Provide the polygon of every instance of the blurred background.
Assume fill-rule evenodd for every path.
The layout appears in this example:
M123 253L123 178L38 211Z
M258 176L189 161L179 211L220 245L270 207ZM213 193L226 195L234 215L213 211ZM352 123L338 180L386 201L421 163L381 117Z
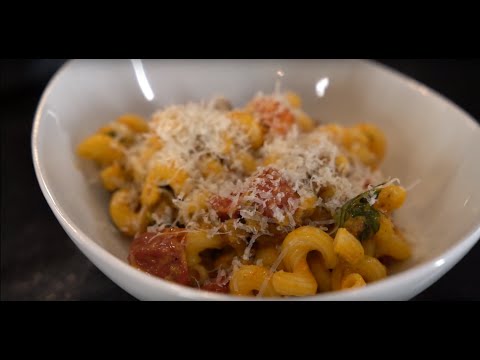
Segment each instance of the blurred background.
M79 251L60 226L43 197L33 170L30 141L32 123L35 111L41 95L51 77L67 59L42 59L0 60L0 111L1 133L1 265L0 300L136 300L106 277ZM420 60L390 59L374 59L421 82L450 99L479 121L480 117L480 59ZM435 284L413 300L480 300L480 282L475 280L480 272L480 243L478 243L465 258Z

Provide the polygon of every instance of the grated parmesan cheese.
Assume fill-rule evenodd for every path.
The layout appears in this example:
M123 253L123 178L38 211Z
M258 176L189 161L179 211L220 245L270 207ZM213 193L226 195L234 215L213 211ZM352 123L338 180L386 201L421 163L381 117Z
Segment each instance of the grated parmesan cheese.
M186 190L173 195L172 202L176 211L166 211L163 215L153 214L152 219L155 224L149 227L149 231L158 231L168 226L183 225L187 232L205 227L209 236L227 234L222 228L222 222L217 211L208 200L215 195L228 200L229 206L226 215L233 220L233 230L247 232L246 245L242 258L246 262L252 259L255 240L264 235L272 235L272 226L278 231L286 233L301 225L314 225L327 232L334 219L306 219L300 224L296 215L305 199L315 197L314 206L332 214L347 201L364 191L365 183L380 183L384 176L378 171L374 171L353 158L326 133L318 129L305 134L294 123L284 136L266 136L263 146L257 150L252 150L247 135L237 123L227 116L231 107L225 99L206 102L169 106L155 113L149 123L150 133L137 135L137 140L126 152L126 168L132 171L137 192L140 192L148 173L158 165L171 165L175 170L172 177L182 172L188 175ZM249 176L241 171L242 167L236 155L241 151L247 151L258 163L256 171ZM277 91L269 96L279 103L278 112L286 110L297 116L300 110L291 106L282 92ZM341 155L348 157L350 164L348 173L336 170L336 158ZM206 161L210 161L223 171L202 171ZM236 257L230 269L218 276L228 276L242 263ZM162 146L152 152L149 144L155 139ZM333 190L330 196L323 198L319 195L326 187ZM121 137L124 131L123 125L118 125L116 131ZM269 271L274 271L282 259L281 255ZM267 96L259 92L253 100ZM266 166L265 159L271 159Z

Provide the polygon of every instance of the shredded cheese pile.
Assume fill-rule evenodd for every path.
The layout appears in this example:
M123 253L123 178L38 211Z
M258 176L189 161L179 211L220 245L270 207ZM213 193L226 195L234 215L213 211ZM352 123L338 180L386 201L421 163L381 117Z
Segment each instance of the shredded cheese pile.
M216 195L229 203L228 216L233 219L233 229L243 231L246 247L242 259L250 260L253 245L260 236L271 235L274 230L286 233L302 225L312 225L325 229L334 222L333 217L303 221L300 225L295 215L309 201L315 201L310 206L323 209L331 215L347 201L366 189L367 185L381 182L383 177L379 170L374 171L351 156L325 132L318 128L310 132L304 132L294 123L283 136L266 136L262 147L256 150L251 149L246 132L228 116L228 108L217 107L215 100L205 103L194 103L170 106L155 113L149 124L150 132L142 134L142 138L126 151L127 167L134 170L139 191L142 183L152 169L159 165L171 164L175 169L188 175L186 182L188 191L172 195L171 204L176 210L166 205L162 214L153 214L152 219L155 223L148 228L151 232L169 226L182 226L189 230L207 228L211 236L225 232L222 221L209 200ZM237 156L238 152L247 152L257 161L257 170L248 175L242 170ZM277 111L289 111L296 116L300 111L289 104L281 94L271 95L280 105ZM148 159L146 163L142 159L153 137L162 145ZM206 161L214 161L225 170L218 173L201 171ZM349 170L339 171L336 160L341 155L349 160ZM318 196L325 189L331 190L328 196ZM231 270L240 263L236 258ZM253 100L266 96L259 93Z

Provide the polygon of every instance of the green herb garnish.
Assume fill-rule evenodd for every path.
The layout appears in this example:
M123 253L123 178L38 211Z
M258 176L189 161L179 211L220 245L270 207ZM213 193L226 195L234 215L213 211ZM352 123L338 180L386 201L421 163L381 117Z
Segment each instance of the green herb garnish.
M363 225L362 229L356 236L361 241L367 240L374 236L378 231L380 227L380 212L370 205L369 200L378 198L381 189L377 188L384 184L382 183L348 201L340 208L335 213L334 218L336 225L336 230L339 228L344 227L348 220L353 219L358 217L361 218Z

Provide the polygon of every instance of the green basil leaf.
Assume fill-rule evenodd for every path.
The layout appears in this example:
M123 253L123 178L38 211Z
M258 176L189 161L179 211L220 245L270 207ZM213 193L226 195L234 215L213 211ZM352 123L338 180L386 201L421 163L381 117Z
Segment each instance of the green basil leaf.
M348 201L340 208L336 212L334 218L336 225L336 229L343 227L348 220L359 217L362 218L363 224L363 229L357 236L360 241L364 241L369 239L377 233L380 227L380 212L373 207L369 202L369 198L378 198L380 191L379 186L383 185L383 183L371 189L358 195L354 198Z

